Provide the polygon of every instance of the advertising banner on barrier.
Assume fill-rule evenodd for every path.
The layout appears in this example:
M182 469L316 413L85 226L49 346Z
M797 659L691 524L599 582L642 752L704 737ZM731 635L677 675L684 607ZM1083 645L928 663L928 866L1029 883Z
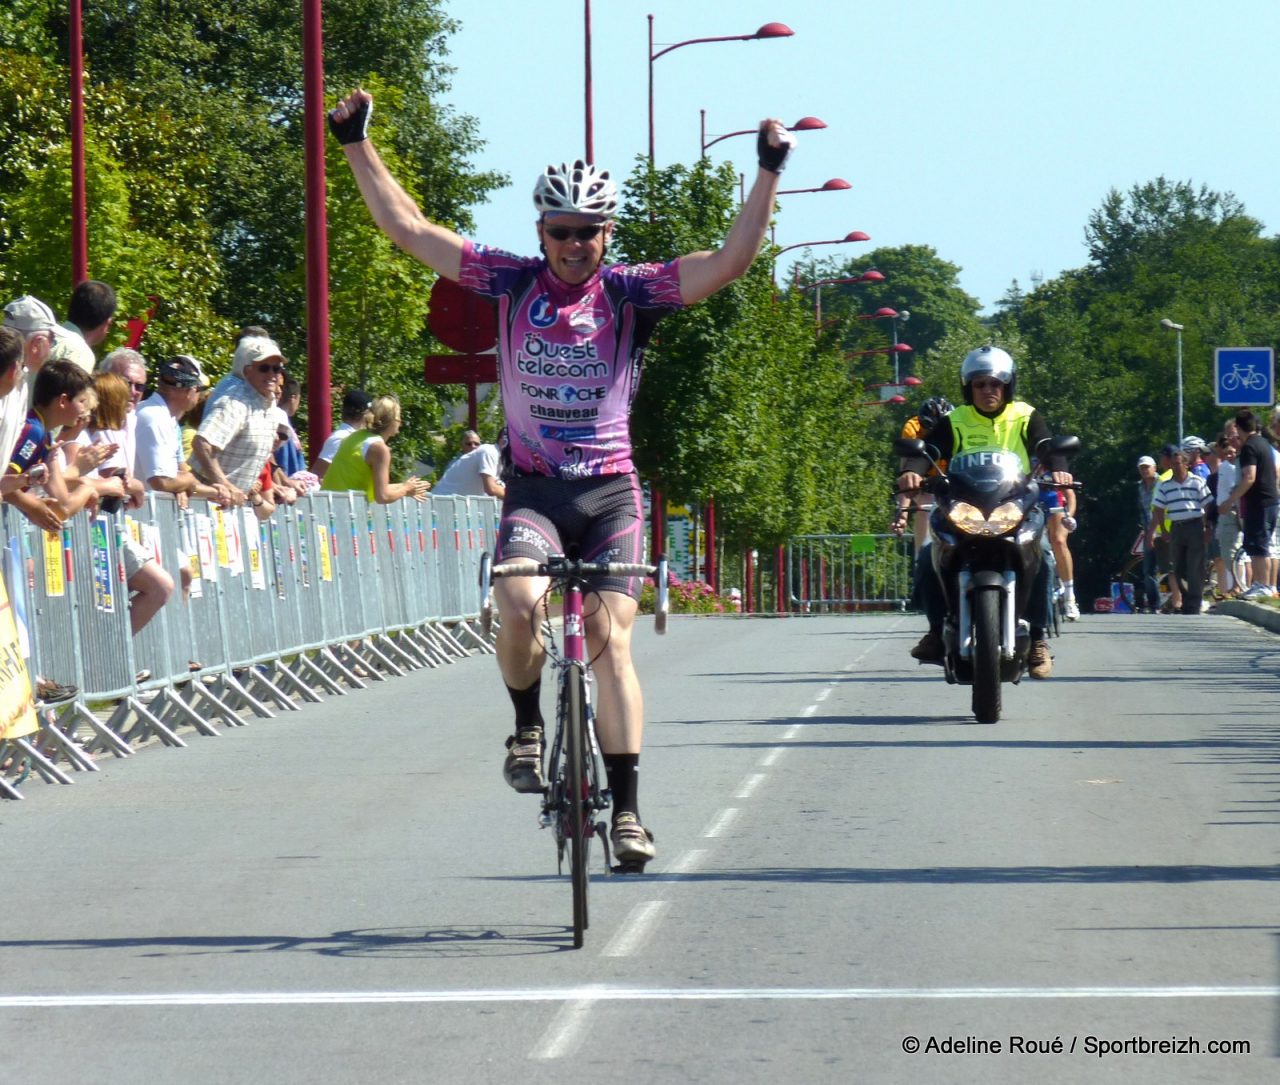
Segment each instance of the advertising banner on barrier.
M317 551L320 564L320 576L322 581L330 583L333 579L333 574L330 556L328 527L321 523L317 523L316 528L318 543Z
M21 652L17 630L4 583L0 579L0 741L24 737L35 732L38 728L28 671Z
M110 517L101 514L93 520L91 526L91 547L94 584L94 605L96 609L108 613L113 613L115 609L115 578L110 559L109 538L113 525Z
M242 507L245 557L253 589L265 591L267 586L263 558L261 535L256 517L252 509L247 507Z
M45 582L45 594L49 597L61 597L65 595L64 561L62 534L58 532L42 532Z
M222 508L215 506L211 508L213 520L214 538L217 564L219 568L230 568L231 561L227 537L227 522Z

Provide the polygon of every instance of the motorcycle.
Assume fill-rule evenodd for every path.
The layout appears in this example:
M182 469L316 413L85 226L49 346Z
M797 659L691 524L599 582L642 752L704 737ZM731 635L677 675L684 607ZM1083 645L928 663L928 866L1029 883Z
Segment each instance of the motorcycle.
M1054 486L1049 478L1038 478L1023 472L1019 455L1003 450L973 451L954 456L945 472L936 464L936 451L919 439L897 438L893 450L902 457L928 459L938 472L923 481L922 488L936 497L930 520L932 564L946 597L947 616L943 632L946 682L972 685L972 710L979 723L997 723L1001 713L1001 684L1007 682L1018 684L1025 670L1031 641L1029 623L1023 618L1041 564L1045 514L1039 500L1041 485ZM1077 437L1054 437L1041 442L1036 456L1070 456L1080 449Z

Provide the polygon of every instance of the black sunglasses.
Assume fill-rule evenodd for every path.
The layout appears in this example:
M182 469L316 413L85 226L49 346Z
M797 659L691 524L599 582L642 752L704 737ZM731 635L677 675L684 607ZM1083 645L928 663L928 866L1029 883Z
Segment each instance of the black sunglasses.
M553 239L560 242L568 241L571 236L579 241L586 242L593 240L599 235L603 228L602 222L590 225L577 227L557 226L544 226L544 232Z
M256 371L263 374L270 373L279 375L285 373L285 366L277 364L260 363L254 366Z

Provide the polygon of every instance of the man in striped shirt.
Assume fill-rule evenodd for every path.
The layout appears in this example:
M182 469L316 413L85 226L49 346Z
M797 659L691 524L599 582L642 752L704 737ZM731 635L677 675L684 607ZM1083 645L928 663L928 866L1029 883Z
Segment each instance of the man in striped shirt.
M1166 514L1169 522L1170 552L1173 574L1182 587L1182 614L1200 614L1203 593L1205 556L1208 536L1206 512L1211 496L1205 481L1188 470L1188 455L1179 449L1172 454L1172 476L1156 484L1152 507ZM1149 546L1153 541L1158 513L1147 528Z

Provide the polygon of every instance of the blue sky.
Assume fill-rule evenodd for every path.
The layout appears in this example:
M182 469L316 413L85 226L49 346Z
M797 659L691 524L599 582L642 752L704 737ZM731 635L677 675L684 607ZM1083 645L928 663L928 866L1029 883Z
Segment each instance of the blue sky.
M1270 234L1280 232L1280 174L1275 133L1280 101L1273 51L1280 38L1280 4L1273 0L1070 0L905 0L891 5L852 0L592 0L595 160L624 177L647 146L647 18L654 14L655 50L684 39L753 32L762 23L780 21L796 32L789 39L690 45L660 58L654 65L657 162L694 162L699 152L699 109L706 109L708 136L755 126L762 117L819 116L829 128L802 135L782 187L809 188L837 176L853 183L850 192L785 197L776 225L779 245L838 237L858 228L871 235L871 243L817 248L813 254L852 257L880 245L927 244L961 268L961 285L990 309L1015 277L1027 289L1034 271L1048 277L1086 262L1082 231L1109 188L1125 189L1161 175L1235 193ZM477 118L487 146L475 164L509 173L514 183L477 209L477 240L523 252L535 252L529 191L545 164L584 153L583 0L448 0L448 10L463 26L451 40L450 62L457 67L449 104ZM710 152L754 176L754 141L742 136L719 144ZM780 274L796 253L781 258Z

